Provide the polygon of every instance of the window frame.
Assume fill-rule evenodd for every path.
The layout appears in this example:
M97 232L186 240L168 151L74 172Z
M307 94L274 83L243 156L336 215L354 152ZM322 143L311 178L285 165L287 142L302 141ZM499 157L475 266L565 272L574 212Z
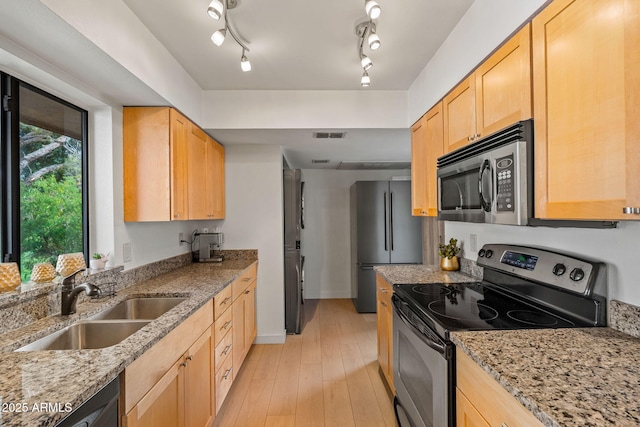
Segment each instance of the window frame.
M89 262L89 154L88 111L66 101L33 85L0 71L0 99L2 100L0 126L0 160L3 166L0 175L0 249L3 262L15 262L20 265L21 246L20 219L20 177L19 158L20 154L19 125L19 90L21 86L57 102L80 113L82 122L82 222L83 246L82 250L87 266Z

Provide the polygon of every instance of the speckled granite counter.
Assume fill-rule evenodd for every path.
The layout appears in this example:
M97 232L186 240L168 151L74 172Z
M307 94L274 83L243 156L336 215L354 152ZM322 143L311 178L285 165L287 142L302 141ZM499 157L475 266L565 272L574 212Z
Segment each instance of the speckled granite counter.
M451 283L474 282L480 279L460 272L446 272L441 270L438 266L418 264L413 265L408 264L406 265L391 265L375 266L374 270L387 280L390 284L411 283L421 283L425 284L432 283Z
M79 304L77 314L63 318L59 316L49 317L0 336L0 348L3 352L0 367L0 426L44 426L53 425L69 413L61 411L53 412L34 410L44 404L58 405L63 408L68 402L74 409L114 378L128 365L228 285L255 260L228 260L218 264L191 264L119 291L117 297ZM189 299L147 325L117 345L105 349L93 350L23 352L13 352L16 348L81 319L91 316L104 309L132 296L185 296ZM22 407L24 403L27 412L18 412Z
M600 426L640 426L640 339L609 328L587 328L583 329L560 329L471 332L452 332L452 341L494 378L546 426L573 426L577 427Z

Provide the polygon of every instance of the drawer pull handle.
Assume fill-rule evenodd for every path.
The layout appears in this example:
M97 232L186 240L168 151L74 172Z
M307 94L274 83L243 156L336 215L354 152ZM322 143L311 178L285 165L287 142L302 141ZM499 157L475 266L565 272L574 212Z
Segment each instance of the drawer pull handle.
M243 282L247 282L251 280L251 278L249 277L246 278L245 279L244 277Z
M387 293L388 291L387 289L381 288L380 287L380 291L383 293Z
M503 423L502 422L501 427L507 427L509 426L505 423Z
M229 301L230 299L231 301L231 297L228 297L224 299L221 303L221 305L226 305Z
M384 305L382 306L387 307L387 304L385 302L381 301L380 300L381 305Z
M227 329L231 325L232 321L227 321L220 329L220 330Z
M193 356L191 355L190 355L186 357L186 360L189 361L193 360Z
M225 348L222 352L222 354L226 356L226 354L227 356L232 347L232 345L231 344L226 347Z
M224 376L223 374L223 379L226 380L227 380L230 374L231 374L232 368L230 368L226 371L225 372Z
M246 294L248 294L252 291L248 290L247 290L243 293Z

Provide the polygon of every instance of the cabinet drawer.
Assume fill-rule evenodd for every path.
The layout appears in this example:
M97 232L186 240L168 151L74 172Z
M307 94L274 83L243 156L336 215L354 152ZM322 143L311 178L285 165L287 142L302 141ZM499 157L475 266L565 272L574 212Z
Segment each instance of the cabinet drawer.
M227 357L224 362L215 376L216 398L216 414L222 405L227 394L233 382L233 357Z
M457 387L488 423L493 426L507 425L511 427L542 427L542 423L495 380L467 355L457 347L456 352L457 376Z
M234 301L241 295L252 282L256 280L257 276L257 262L248 267L247 269L242 275L232 282L232 297Z
M232 286L228 286L215 296L214 301L214 318L217 322L217 320L227 309L231 307L232 303Z
M232 353L233 341L233 332L229 330L215 347L215 357L214 361L215 365L215 372L218 372Z
M232 317L232 310L227 310L215 321L214 328L214 340L216 347L227 333L231 331L233 322Z

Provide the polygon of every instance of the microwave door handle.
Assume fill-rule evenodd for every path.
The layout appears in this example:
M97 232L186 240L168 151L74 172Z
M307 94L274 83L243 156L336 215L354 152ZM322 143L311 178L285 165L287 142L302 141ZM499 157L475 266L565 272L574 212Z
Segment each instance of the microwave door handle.
M489 194L489 201L485 200L483 192L483 185L485 169L491 171L491 165L490 160L486 159L482 163L479 173L479 177L478 181L480 201L484 211L489 212L491 211L491 194ZM492 178L489 174L490 180ZM493 184L490 186L493 187Z

